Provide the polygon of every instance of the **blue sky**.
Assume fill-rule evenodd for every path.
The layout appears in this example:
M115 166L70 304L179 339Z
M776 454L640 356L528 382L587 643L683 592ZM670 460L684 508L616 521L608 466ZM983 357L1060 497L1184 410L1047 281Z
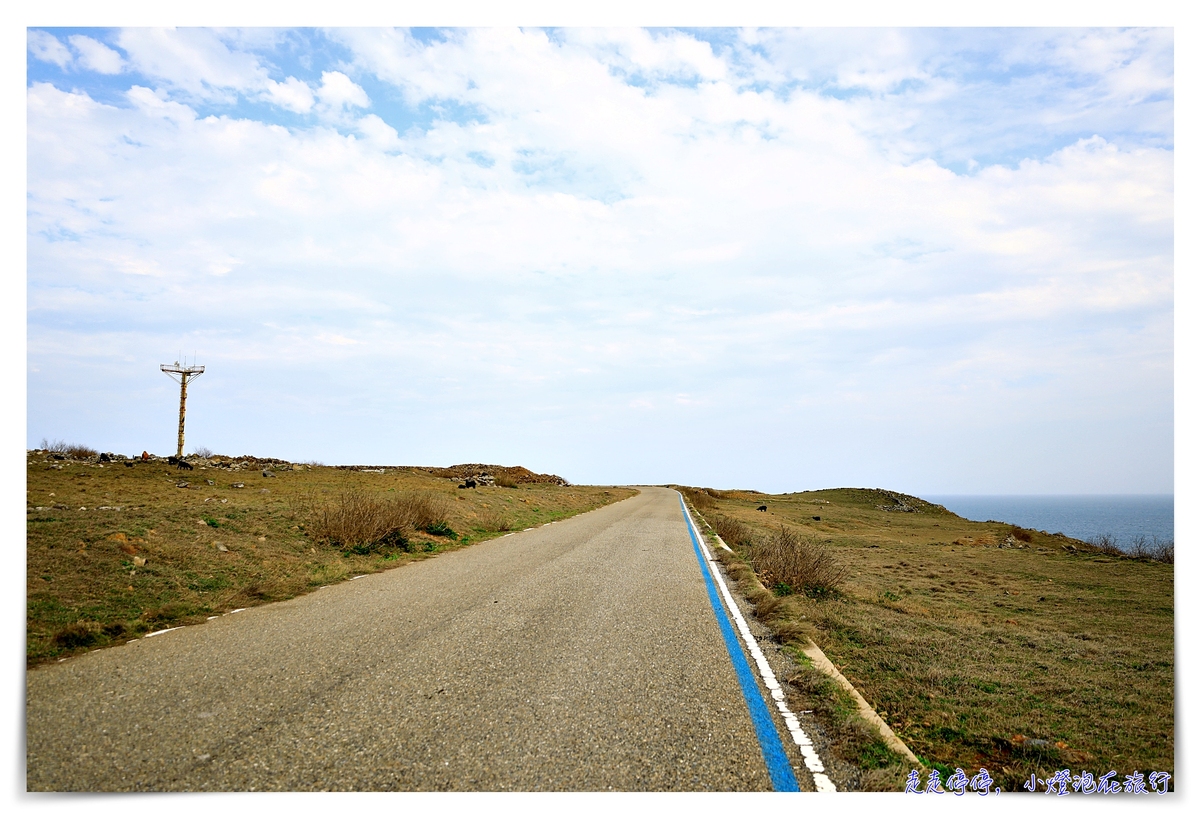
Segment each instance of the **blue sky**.
M668 29L29 29L27 59L27 446L56 437L122 453L173 452L178 389L157 368L184 354L209 368L189 394L188 447L337 463L517 463L579 482L673 482L779 491L852 485L928 494L1173 491L1174 46L1172 29Z

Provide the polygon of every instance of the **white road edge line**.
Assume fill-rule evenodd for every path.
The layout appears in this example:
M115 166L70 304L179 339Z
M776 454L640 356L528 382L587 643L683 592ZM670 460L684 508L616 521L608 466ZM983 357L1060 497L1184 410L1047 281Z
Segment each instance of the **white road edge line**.
M797 718L788 707L781 687L727 587L721 574L718 561L714 559L689 512L688 521L694 532L721 592L731 617L734 621L743 641L755 662L761 677L782 717L793 740L800 750L818 792L837 792L836 786L824 772L825 767L811 740L802 729Z
M152 632L147 634L142 638L148 638L169 632L175 630L179 629L184 626L178 626L174 627Z

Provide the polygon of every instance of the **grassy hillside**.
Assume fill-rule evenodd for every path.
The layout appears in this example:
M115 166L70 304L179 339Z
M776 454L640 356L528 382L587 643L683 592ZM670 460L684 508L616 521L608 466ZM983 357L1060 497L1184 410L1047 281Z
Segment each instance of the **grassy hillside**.
M1174 775L1174 648L1173 565L1103 553L1071 538L994 523L975 523L917 498L877 490L840 489L771 496L750 492L688 491L694 506L739 553L738 560L750 561L752 541L763 541L784 525L804 540L822 544L847 572L835 594L790 593L759 568L759 578L776 591L767 605L784 633L796 639L808 633L914 752L947 775L959 766L970 774L985 766L1005 790L1014 790L1033 773L1044 779L1062 769L1096 774L1164 771Z
M27 662L34 664L96 647L118 643L156 629L197 622L217 613L291 597L356 575L378 571L582 512L633 495L629 489L559 485L559 478L510 469L504 486L458 489L459 477L437 477L425 468L386 468L367 471L242 458L196 459L194 469L182 472L164 461L101 462L38 451L27 456ZM339 527L339 520L371 511L384 527L365 537Z

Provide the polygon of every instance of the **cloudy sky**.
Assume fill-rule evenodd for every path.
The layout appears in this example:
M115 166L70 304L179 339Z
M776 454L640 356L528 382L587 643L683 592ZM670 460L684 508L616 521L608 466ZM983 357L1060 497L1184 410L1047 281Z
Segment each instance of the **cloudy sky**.
M27 35L27 446L58 438L121 453L174 453L178 388L157 367L185 356L208 367L189 392L187 447L331 463L445 465L461 462L520 464L579 482L674 482L778 491L874 485L917 494L1173 491L1174 43L1171 29L609 29L273 30L29 29Z

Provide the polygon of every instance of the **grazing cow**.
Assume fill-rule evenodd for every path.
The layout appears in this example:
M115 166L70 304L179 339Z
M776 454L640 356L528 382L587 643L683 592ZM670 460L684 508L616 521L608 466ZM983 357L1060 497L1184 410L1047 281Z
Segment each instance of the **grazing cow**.
M764 504L757 507L757 511L766 512L768 507Z
M141 455L141 459L144 461L149 461L150 457L150 456L147 451L144 450L142 454Z
M167 459L169 463L174 465L181 470L194 470L194 467L189 463L181 458L171 456Z
M820 521L822 517L818 516L814 516L811 518L815 521Z

